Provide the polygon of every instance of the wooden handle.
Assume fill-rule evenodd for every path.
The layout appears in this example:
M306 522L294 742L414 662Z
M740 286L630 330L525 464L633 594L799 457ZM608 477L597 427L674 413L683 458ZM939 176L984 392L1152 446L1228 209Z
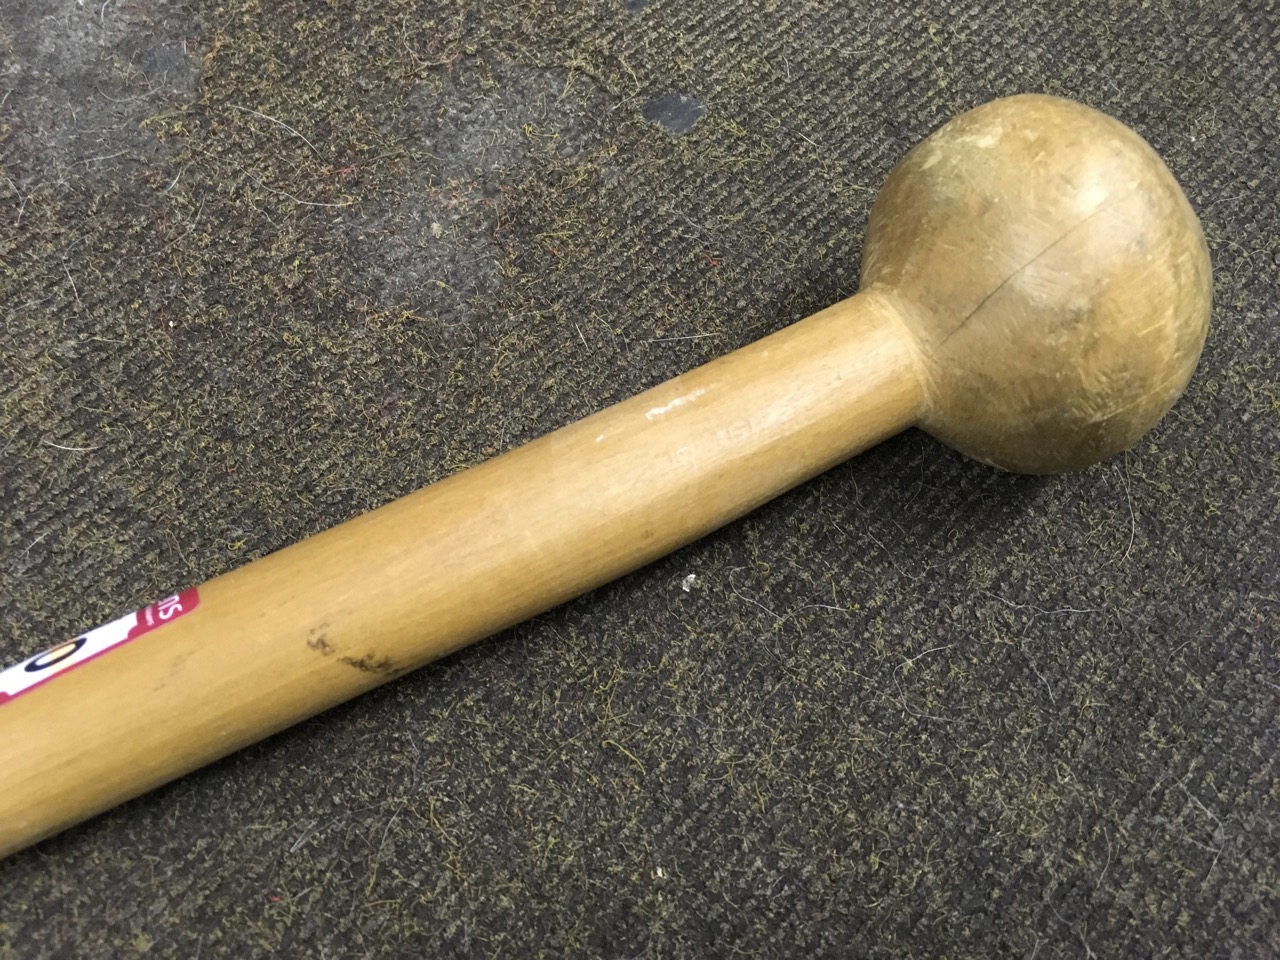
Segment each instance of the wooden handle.
M528 444L202 585L194 609L0 706L0 855L20 848L662 556L916 421L923 401L915 348L885 295L868 291L749 346Z

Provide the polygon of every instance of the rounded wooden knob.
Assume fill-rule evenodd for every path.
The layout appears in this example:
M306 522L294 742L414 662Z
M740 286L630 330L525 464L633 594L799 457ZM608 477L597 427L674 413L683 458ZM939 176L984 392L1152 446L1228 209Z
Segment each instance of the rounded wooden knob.
M1205 338L1211 303L1211 274L1207 250L1197 218L1169 170L1142 138L1117 121L1077 103L1044 95L1019 95L983 105L951 121L908 153L891 173L872 210L862 270L863 288L889 288L922 353L927 405L920 426L969 456L1012 471L1046 473L1084 467L1129 447L1169 409L1192 375Z

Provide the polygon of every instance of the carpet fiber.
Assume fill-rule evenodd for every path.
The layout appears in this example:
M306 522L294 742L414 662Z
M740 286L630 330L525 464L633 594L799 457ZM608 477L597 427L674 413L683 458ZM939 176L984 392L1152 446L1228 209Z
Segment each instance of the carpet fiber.
M909 146L967 107L1020 90L1068 95L1128 122L1164 156L1202 219L1215 267L1215 315L1199 371L1173 413L1128 454L1072 476L1019 478L969 462L916 431L897 437L699 542L628 577L0 862L0 958L489 957L1271 957L1280 954L1280 656L1280 226L1280 10L1275 1L837 4L694 0L490 0L486 3L0 0L0 662L6 665L181 587L196 584L624 398L854 293L866 214L884 175Z

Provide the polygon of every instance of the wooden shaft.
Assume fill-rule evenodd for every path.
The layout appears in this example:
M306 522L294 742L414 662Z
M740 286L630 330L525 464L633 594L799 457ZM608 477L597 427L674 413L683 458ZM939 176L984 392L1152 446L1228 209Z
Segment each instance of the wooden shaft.
M898 316L894 296L873 288L758 342L510 452L206 583L192 611L0 705L0 857L463 646L607 582L707 533L874 443L917 422L925 401L917 347Z

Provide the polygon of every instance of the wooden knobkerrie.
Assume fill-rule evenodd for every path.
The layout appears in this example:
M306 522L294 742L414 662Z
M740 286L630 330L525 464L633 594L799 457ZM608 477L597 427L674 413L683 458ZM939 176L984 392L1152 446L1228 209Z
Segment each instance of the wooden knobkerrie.
M979 460L1015 471L1050 472L1084 467L1128 447L1163 415L1186 386L1202 348L1210 310L1210 267L1198 221L1167 168L1141 138L1116 121L1068 100L1028 94L986 104L955 119L911 151L891 174L872 212L862 272L862 292L795 325L511 452L0 672L0 855L13 851L671 552L894 433L916 424Z

